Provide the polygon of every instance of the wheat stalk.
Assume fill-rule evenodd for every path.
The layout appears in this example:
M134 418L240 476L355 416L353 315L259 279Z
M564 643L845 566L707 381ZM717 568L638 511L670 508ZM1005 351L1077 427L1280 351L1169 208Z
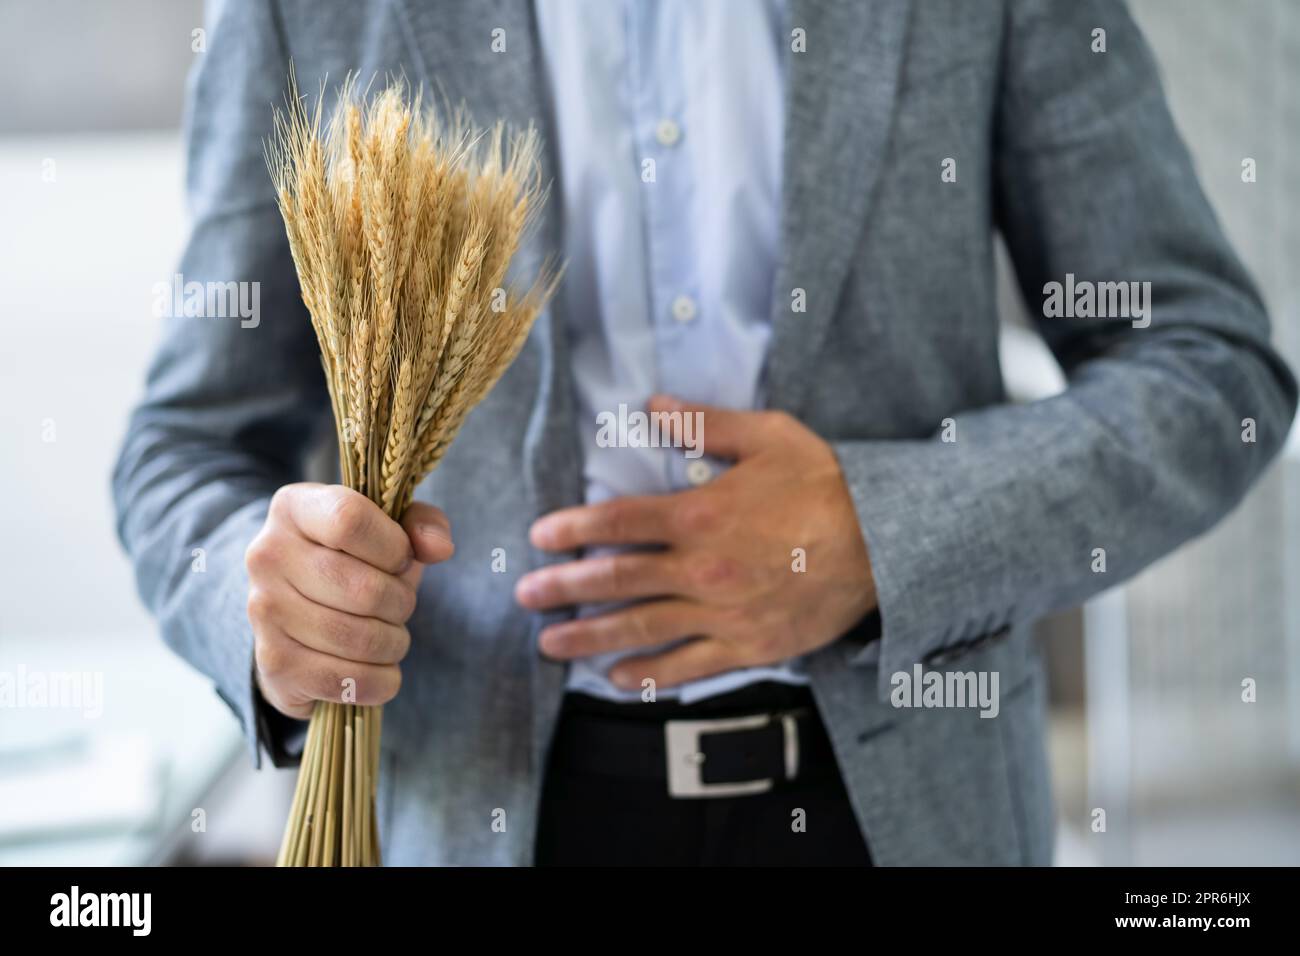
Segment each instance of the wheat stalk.
M438 463L473 406L482 399L510 365L559 279L549 262L523 291L505 285L509 264L544 199L535 130L514 131L499 123L481 130L462 108L445 121L398 81L371 95L362 94L351 77L343 83L328 120L322 118L323 89L310 110L291 76L287 106L277 117L266 155L306 307L318 340L338 436L341 480L399 518L428 472ZM321 701L313 712L292 809L278 860L279 865L378 865L379 857L376 799L382 708Z

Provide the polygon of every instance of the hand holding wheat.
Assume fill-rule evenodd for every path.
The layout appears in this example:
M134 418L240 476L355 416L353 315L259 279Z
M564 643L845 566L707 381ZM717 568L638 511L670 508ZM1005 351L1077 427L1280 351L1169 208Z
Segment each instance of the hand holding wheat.
M282 714L301 719L309 718L317 700L339 701L344 679L354 680L356 704L381 705L396 695L401 683L400 663L409 651L411 638L406 625L415 608L418 585L425 566L447 560L454 550L447 516L434 506L415 501L398 523L362 494L338 485L297 483L284 486L273 496L265 523L245 553L249 584L248 612L254 633L255 676L263 698Z
M364 102L347 82L329 119L322 124L320 98L309 113L295 89L268 148L268 162L307 309L318 339L338 435L342 481L395 520L404 515L420 482L436 466L468 414L512 362L555 285L556 274L548 268L521 293L506 282L507 268L542 200L536 133L509 131L499 123L482 131L460 113L444 123L397 83ZM343 679L333 699L314 708L294 802L279 859L280 865L377 865L379 857L375 801L381 709L357 704L356 682ZM386 619L377 605L369 616L393 626L397 607L388 607Z

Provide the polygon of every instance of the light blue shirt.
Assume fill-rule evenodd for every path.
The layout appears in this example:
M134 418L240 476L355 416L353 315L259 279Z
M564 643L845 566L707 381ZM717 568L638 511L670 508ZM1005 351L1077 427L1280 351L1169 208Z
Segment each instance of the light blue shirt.
M599 414L642 409L655 392L733 409L759 409L779 248L785 57L790 47L783 3L773 0L741 2L535 0L542 48L555 111L563 244L568 267L555 305L567 317L584 460L585 496L589 504L624 496L672 492L708 482L725 464L664 447L603 447L597 441ZM689 702L767 678L805 684L796 664L738 670L657 692ZM641 693L618 690L605 675L622 652L577 660L568 669L568 688L615 700L637 700ZM603 605L579 608L580 617L610 610Z

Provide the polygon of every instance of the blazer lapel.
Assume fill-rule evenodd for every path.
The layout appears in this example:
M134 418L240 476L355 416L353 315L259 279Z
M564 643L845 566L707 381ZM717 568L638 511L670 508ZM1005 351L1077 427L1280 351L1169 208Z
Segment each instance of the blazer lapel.
M787 80L781 237L782 251L772 306L773 338L765 379L767 406L797 414L815 374L814 366L863 230L875 184L886 155L909 16L909 0L877 0L847 4L832 0L795 0L789 25L806 30L806 52L791 52ZM805 311L796 311L795 290L802 289Z
M540 100L536 78L539 64L529 0L479 0L473 3L431 2L427 0L391 0L410 48L410 60L421 74L416 80L424 83L426 90L447 99L453 106L464 100L481 123L501 118L523 124L538 116Z

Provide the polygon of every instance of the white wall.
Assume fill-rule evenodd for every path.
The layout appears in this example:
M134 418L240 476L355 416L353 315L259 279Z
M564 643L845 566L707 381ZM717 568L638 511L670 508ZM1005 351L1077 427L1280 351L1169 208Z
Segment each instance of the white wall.
M177 133L133 133L109 137L61 136L0 140L0 180L5 195L0 257L3 268L3 343L0 362L0 541L0 637L99 632L152 634L153 626L136 601L130 569L116 542L109 499L109 475L130 407L140 393L146 364L161 324L152 314L153 284L169 279L183 238L182 176ZM52 162L53 181L44 180Z

